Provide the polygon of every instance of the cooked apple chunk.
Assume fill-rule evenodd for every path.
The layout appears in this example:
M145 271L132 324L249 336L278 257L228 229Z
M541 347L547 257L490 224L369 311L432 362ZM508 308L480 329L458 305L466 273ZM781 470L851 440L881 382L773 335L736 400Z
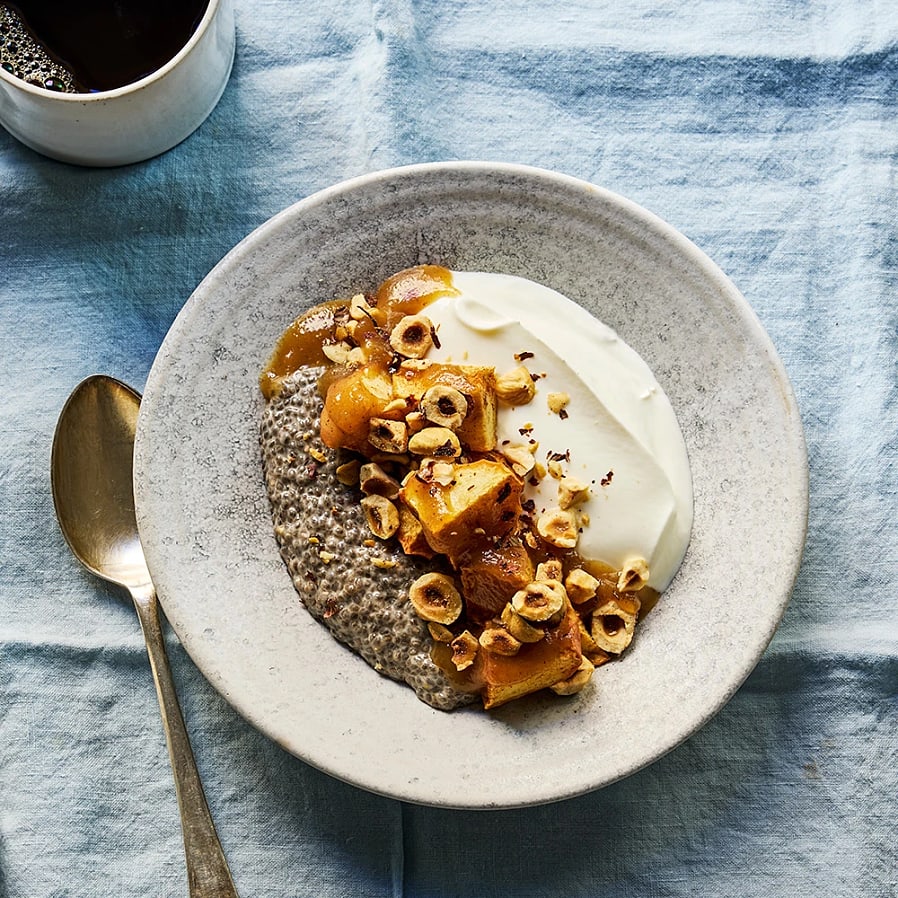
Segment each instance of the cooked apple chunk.
M527 550L520 544L504 546L487 546L467 552L458 562L458 570L469 613L476 620L485 621L501 613L516 592L532 582L534 575L533 563Z
M370 456L375 449L369 440L371 433L371 419L402 423L402 408L390 408L394 398L390 376L370 367L362 367L350 371L331 385L327 392L320 422L321 439L328 447L350 449Z
M469 450L477 452L487 452L496 448L497 418L496 384L494 368L431 363L403 364L393 376L393 393L398 398L413 397L420 401L435 386L449 387L465 398L466 412L455 430L459 440Z
M480 459L476 461L455 465L453 479L447 486L432 480L428 483L413 475L407 478L400 494L400 499L414 514L422 526L428 543L434 551L448 555L451 560L470 549L478 534L501 538L514 527L521 514L520 495L524 484L506 465L490 459Z
M579 616L568 602L563 618L557 626L546 630L546 636L538 642L522 646L516 655L509 656L488 652L479 655L480 673L484 681L483 698L484 708L489 709L567 680L579 669L582 661Z

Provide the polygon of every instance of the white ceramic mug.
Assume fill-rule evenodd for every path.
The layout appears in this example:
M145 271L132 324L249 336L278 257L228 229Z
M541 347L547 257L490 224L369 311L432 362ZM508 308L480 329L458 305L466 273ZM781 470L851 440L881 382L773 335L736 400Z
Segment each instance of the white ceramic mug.
M42 154L66 162L90 166L116 166L145 160L169 149L188 137L207 117L218 102L230 75L235 49L235 30L232 0L210 0L204 15L190 40L170 61L143 79L119 88L87 94L60 93L32 85L0 68L0 123L18 140Z

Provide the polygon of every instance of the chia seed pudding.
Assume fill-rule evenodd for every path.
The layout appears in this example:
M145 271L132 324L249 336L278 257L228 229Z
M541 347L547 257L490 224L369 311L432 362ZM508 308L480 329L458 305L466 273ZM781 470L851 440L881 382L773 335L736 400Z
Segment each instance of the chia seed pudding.
M434 569L433 562L404 554L395 541L374 540L359 501L359 491L340 484L335 473L340 461L338 452L326 447L318 437L322 402L316 385L323 368L302 368L285 379L278 393L266 404L262 418L260 439L263 467L277 541L296 590L310 614L383 676L408 684L422 701L440 710L449 710L475 702L477 695L457 689L431 658L432 640L425 621L418 617L408 599L409 584L421 575Z

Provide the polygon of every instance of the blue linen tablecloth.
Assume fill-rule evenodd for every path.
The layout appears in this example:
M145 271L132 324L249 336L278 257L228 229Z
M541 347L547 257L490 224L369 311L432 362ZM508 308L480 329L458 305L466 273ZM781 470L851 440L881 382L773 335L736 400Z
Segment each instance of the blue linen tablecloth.
M345 177L406 163L453 159L502 160L560 170L628 196L681 229L728 272L762 319L793 382L808 439L811 497L807 551L790 607L761 664L723 711L683 746L631 778L578 799L531 809L470 813L416 807L364 793L304 765L251 728L215 693L169 633L175 676L214 818L242 895L299 896L831 896L898 896L898 498L898 5L872 0L571 1L560 5L524 0L451 0L447 3L237 0L238 49L233 75L219 105L194 136L157 160L114 170L90 170L45 160L0 131L0 860L0 896L180 896L187 888L173 785L142 640L130 605L76 566L55 524L48 480L49 449L57 415L69 391L87 374L106 371L141 388L166 330L194 287L232 245L281 208Z

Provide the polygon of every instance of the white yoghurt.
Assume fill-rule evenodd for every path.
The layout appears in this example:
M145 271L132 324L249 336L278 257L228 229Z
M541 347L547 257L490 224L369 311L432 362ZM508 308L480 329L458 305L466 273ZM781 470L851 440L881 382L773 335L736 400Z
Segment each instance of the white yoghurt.
M650 567L649 585L660 591L669 584L683 560L690 538L693 513L692 483L685 443L670 402L643 359L607 326L557 291L516 276L476 272L451 272L459 295L439 298L424 310L437 327L441 347L432 349L428 358L459 364L494 366L498 376L522 363L538 377L534 400L520 407L499 406L498 440L524 446L530 437L540 444L535 458L545 465L550 452L564 455L563 471L590 486L590 498L580 507L590 520L579 538L578 553L621 570L633 557L644 558ZM524 497L534 499L537 513L558 506L557 480L547 475L537 486L526 484ZM567 393L566 419L549 410L547 398L550 393ZM534 354L521 363L514 356L523 352ZM533 430L522 436L529 424Z

